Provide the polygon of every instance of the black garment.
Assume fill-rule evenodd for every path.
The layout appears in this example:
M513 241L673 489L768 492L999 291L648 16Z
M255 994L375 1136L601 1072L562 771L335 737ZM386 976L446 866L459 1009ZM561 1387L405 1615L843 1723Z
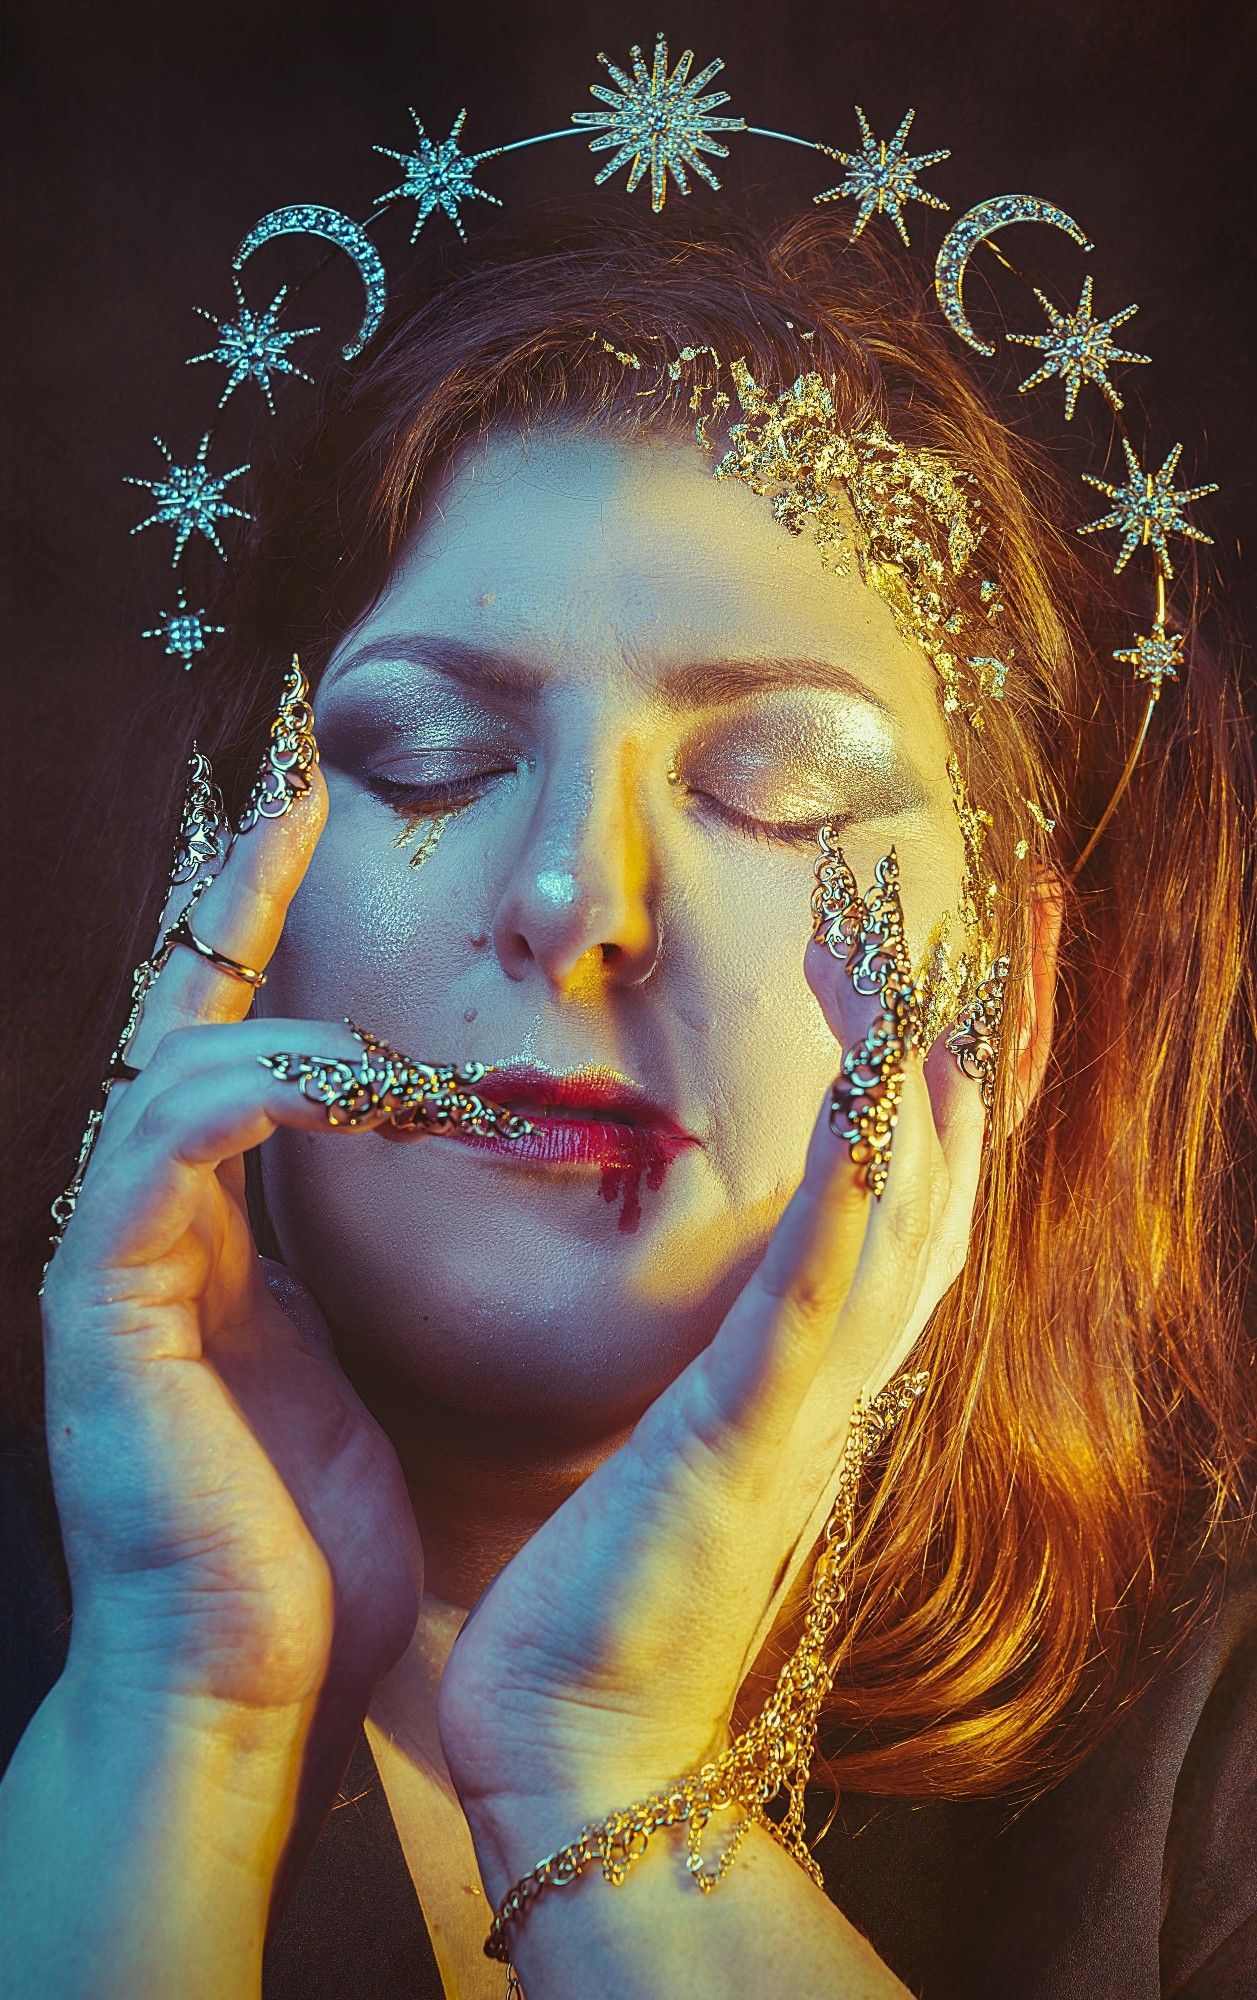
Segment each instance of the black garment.
M1000 1801L923 1802L844 1795L836 1821L817 1850L830 1896L921 2000L1257 2000L1257 1565L1230 1580L1218 1614L1077 1771L1019 1814ZM431 1945L369 1746L362 1734L335 1809L267 1947L262 2000L444 2000ZM0 1769L61 1668L69 1628L46 1460L9 1440L0 1451L0 1599L6 1656L0 1703Z

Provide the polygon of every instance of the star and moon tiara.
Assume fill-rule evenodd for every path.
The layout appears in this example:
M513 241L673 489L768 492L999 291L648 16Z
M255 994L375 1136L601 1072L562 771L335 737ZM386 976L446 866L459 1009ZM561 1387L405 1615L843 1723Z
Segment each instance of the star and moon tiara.
M416 203L411 244L438 208L466 241L461 206L476 199L502 206L500 197L475 183L483 164L531 146L587 135L590 153L606 153L595 186L626 168L629 194L649 175L651 211L662 211L669 183L688 196L692 171L716 191L721 185L704 156L729 157L722 135L744 133L805 148L843 164L845 177L811 197L815 205L848 198L856 203L853 238L877 215L886 215L908 246L904 209L912 201L943 211L951 205L918 184L919 174L951 157L947 148L909 155L910 109L891 139L876 139L862 108L855 107L862 143L856 152L716 114L730 93L707 88L725 66L718 57L692 75L693 51L685 50L670 73L666 39L660 33L649 68L639 46L631 48L628 70L599 53L610 81L589 86L601 109L572 112L567 126L470 153L459 145L467 112L461 110L445 140L432 141L414 109L415 149L373 148L398 163L401 176L362 224L329 207L304 203L275 208L248 230L233 257L234 316L195 308L214 327L214 341L188 364L218 363L227 373L217 410L252 381L274 415L274 381L289 375L312 381L288 351L319 327L281 328L280 315L294 287L283 285L265 308L248 305L240 276L255 250L280 235L311 235L345 251L359 270L366 298L363 319L341 353L353 361L381 325L387 297L386 269L368 231L398 200ZM744 417L716 474L740 476L759 491L773 490L769 464L788 464L786 487L778 480L774 511L796 533L804 513L813 516L823 559L842 567L833 488L840 481L860 519L862 572L886 598L944 678L944 705L981 727L981 707L958 693L962 667L987 699L1003 697L1008 659L977 653L960 662L948 642L962 626L938 585L966 566L982 533L960 481L937 453L908 452L875 425L850 437L836 431L824 379L809 370L773 402L737 361L731 371ZM1153 558L1155 595L1147 630L1112 656L1148 687L1146 711L1116 787L1071 874L1086 861L1131 777L1163 687L1184 665L1184 634L1167 627L1167 582L1173 578L1170 536L1211 542L1183 511L1217 485L1174 486L1182 445L1172 445L1156 472L1145 468L1120 416L1124 403L1108 377L1115 365L1147 363L1151 357L1118 346L1115 332L1139 310L1134 304L1097 319L1089 274L1075 310L1061 311L1035 286L1047 323L1043 331L1009 333L1008 340L1038 349L1043 359L1020 386L1023 393L1059 376L1070 420L1083 387L1093 384L1113 410L1125 460L1124 478L1082 477L1112 504L1077 533L1117 532L1116 574L1143 549ZM1076 220L1039 196L1008 194L981 199L948 228L935 260L933 289L955 335L980 354L995 355L968 318L962 294L967 266L979 244L1016 272L993 239L1010 225L1033 221L1062 231L1085 253L1094 247ZM155 478L128 478L151 494L151 511L130 532L160 525L174 529L173 570L196 534L227 559L218 524L250 516L226 491L250 466L211 470L212 421L187 464L155 437L166 466ZM223 631L178 588L175 606L142 632L187 669ZM715 351L687 347L665 369L675 383L681 367ZM998 584L982 581L981 597L993 619L1000 610ZM704 423L731 399L718 392L696 430L704 444ZM602 343L627 366L641 368L640 358ZM1054 824L1031 806L1046 833Z

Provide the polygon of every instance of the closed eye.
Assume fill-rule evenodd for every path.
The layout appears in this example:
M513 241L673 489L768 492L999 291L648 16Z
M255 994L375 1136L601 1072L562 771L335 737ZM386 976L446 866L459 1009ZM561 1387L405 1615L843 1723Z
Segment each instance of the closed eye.
M457 781L417 783L392 780L375 773L366 778L367 787L404 818L458 811L476 802L484 786L497 777L515 775L515 766L473 774ZM837 831L850 823L852 816L830 813L820 820L778 822L763 820L739 811L710 794L687 787L690 796L699 800L721 820L752 839L815 848L821 828L828 825Z

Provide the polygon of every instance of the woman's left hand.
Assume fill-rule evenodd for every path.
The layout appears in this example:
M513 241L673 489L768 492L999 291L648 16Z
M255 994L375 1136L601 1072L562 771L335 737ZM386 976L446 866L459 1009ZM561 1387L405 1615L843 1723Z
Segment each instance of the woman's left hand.
M858 1392L870 1398L896 1374L965 1259L981 1160L984 1115L978 1085L962 1076L941 1041L928 1054L908 1052L885 1192L874 1200L845 1143L828 1129L828 1090L810 1140L803 1178L780 1217L760 1264L710 1343L642 1416L626 1444L605 1461L528 1541L479 1600L456 1641L441 1684L438 1718L446 1758L494 1895L588 1822L659 1790L725 1748L736 1695L831 1512L850 1415ZM881 1009L855 990L844 963L814 940L806 946L805 975L839 1044L851 1049Z

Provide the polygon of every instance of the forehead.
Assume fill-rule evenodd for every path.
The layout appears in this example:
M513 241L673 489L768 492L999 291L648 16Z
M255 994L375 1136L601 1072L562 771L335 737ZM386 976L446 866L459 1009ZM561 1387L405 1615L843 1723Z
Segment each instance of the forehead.
M420 525L402 552L385 592L353 639L405 629L441 629L530 658L539 655L572 672L601 670L618 655L640 670L729 657L790 656L834 659L853 672L902 719L944 734L933 668L900 632L886 603L861 582L854 560L846 577L823 568L809 531L794 536L773 517L770 501L736 480L713 477L714 458L686 439L663 435L624 436L557 425L522 434L504 429L463 448L428 495Z

